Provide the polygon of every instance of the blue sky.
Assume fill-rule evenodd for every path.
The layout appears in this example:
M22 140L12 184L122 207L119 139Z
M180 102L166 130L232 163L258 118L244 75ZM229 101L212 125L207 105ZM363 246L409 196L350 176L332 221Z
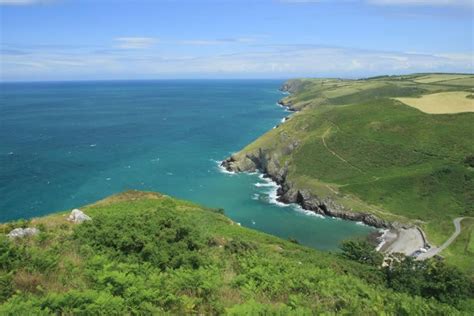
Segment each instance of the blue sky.
M472 0L255 0L154 0L0 0L0 79L4 81L28 80L144 79L177 78L283 78L303 76L317 76L360 77L373 75L439 71L473 72L474 10Z

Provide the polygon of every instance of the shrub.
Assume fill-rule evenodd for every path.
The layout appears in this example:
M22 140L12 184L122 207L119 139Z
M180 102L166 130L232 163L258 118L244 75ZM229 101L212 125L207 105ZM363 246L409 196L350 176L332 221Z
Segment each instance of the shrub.
M474 155L470 155L465 157L464 162L467 166L474 168Z
M436 260L418 261L408 256L407 258L399 262L395 262L389 267L385 268L386 279L388 286L397 291L404 292L429 298L434 298L442 302L454 305L458 304L462 300L474 297L474 284L462 273L455 267L448 266L441 261Z
M198 251L202 248L203 238L197 231L190 226L185 224L172 212L155 210L151 212L110 214L99 216L77 227L74 238L82 244L90 246L94 249L124 261L139 262L149 262L163 270L170 268L174 269L183 266L197 268L203 263L204 258L200 256Z
M22 253L23 248L19 246L14 246L12 242L5 236L0 236L0 269L8 270L12 270L16 264L22 257Z
M346 241L342 243L341 248L342 252L342 256L348 259L373 266L380 266L383 262L383 255L375 250L373 246L369 242L362 240L358 241Z
M2 303L5 301L13 294L12 277L11 273L0 272L0 303Z
M230 241L225 245L225 249L231 253L236 254L246 253L246 252L254 250L257 248L255 244L251 242L244 241L239 239L234 239Z

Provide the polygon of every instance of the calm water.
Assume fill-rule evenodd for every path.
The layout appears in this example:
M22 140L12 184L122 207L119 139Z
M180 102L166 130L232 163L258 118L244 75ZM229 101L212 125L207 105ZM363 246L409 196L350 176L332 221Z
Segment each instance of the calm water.
M0 221L31 217L80 206L127 189L151 190L194 201L207 206L224 208L228 216L244 225L286 238L292 237L307 245L322 249L334 249L342 239L372 232L371 228L351 222L308 215L295 207L272 204L275 188L255 175L242 174L230 175L221 172L215 163L253 140L279 122L287 114L275 102L283 96L278 90L281 81L208 81L71 82L65 83L10 83L0 85Z

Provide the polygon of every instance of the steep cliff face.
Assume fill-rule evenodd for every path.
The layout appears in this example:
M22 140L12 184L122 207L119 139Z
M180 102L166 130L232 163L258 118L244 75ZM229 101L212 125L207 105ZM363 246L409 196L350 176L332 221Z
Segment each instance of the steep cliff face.
M284 83L280 89L281 91L286 92L293 94L298 92L302 90L304 86L304 81L303 81L299 79L295 79L293 80L289 80ZM282 106L287 108L290 112L291 111L295 112L300 110L300 108L294 106L290 96L288 96L278 101L278 104Z
M304 80L298 79L293 79L285 82L280 89L281 91L286 92L293 94L296 93L302 89L303 89L304 85L305 85Z
M280 186L277 192L279 201L285 203L294 203L298 204L304 209L309 210L322 215L341 218L355 221L359 221L371 226L379 228L387 228L393 226L388 222L368 213L353 212L346 209L341 205L328 198L324 199L317 196L306 189L297 187L292 181L288 179L288 171L289 165L288 161L283 165L280 163L281 151L277 151L265 150L260 148L253 152L243 153L238 153L224 160L221 165L231 172L253 172L258 171L269 177ZM287 154L297 148L298 144L296 141L286 146L284 150Z
M371 226L382 228L392 227L392 224L373 215L368 213L354 212L345 208L332 200L328 198L321 198L312 193L308 189L298 187L288 178L289 164L289 159L282 164L282 157L289 157L292 152L297 149L299 145L299 141L284 133L280 134L280 143L270 148L259 148L251 150L244 150L224 160L221 164L227 170L231 172L253 172L258 171L267 176L280 185L278 192L278 200L285 203L297 203L303 208L314 212L323 215L341 218L355 221L359 221ZM300 92L304 85L304 81L300 80L289 80L282 85L281 91L293 93ZM279 101L279 104L293 111L300 110L292 107L291 95Z

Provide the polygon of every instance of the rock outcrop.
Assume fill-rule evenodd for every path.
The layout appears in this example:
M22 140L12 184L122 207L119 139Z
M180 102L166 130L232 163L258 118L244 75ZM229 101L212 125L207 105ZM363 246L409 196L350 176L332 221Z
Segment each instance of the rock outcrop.
M300 79L292 79L294 80L289 80L284 83L281 87L280 90L284 92L289 92L287 93L293 94L301 90L304 86L304 81Z
M287 98L285 98L280 100L279 99L278 104L283 107L284 107L288 110L293 112L297 112L299 110L293 106L292 101Z
M7 236L12 239L19 238L27 237L37 235L39 232L40 231L36 228L16 228L9 232Z
M70 221L74 223L81 223L85 221L91 220L91 218L79 209L74 209L68 217L68 221Z

